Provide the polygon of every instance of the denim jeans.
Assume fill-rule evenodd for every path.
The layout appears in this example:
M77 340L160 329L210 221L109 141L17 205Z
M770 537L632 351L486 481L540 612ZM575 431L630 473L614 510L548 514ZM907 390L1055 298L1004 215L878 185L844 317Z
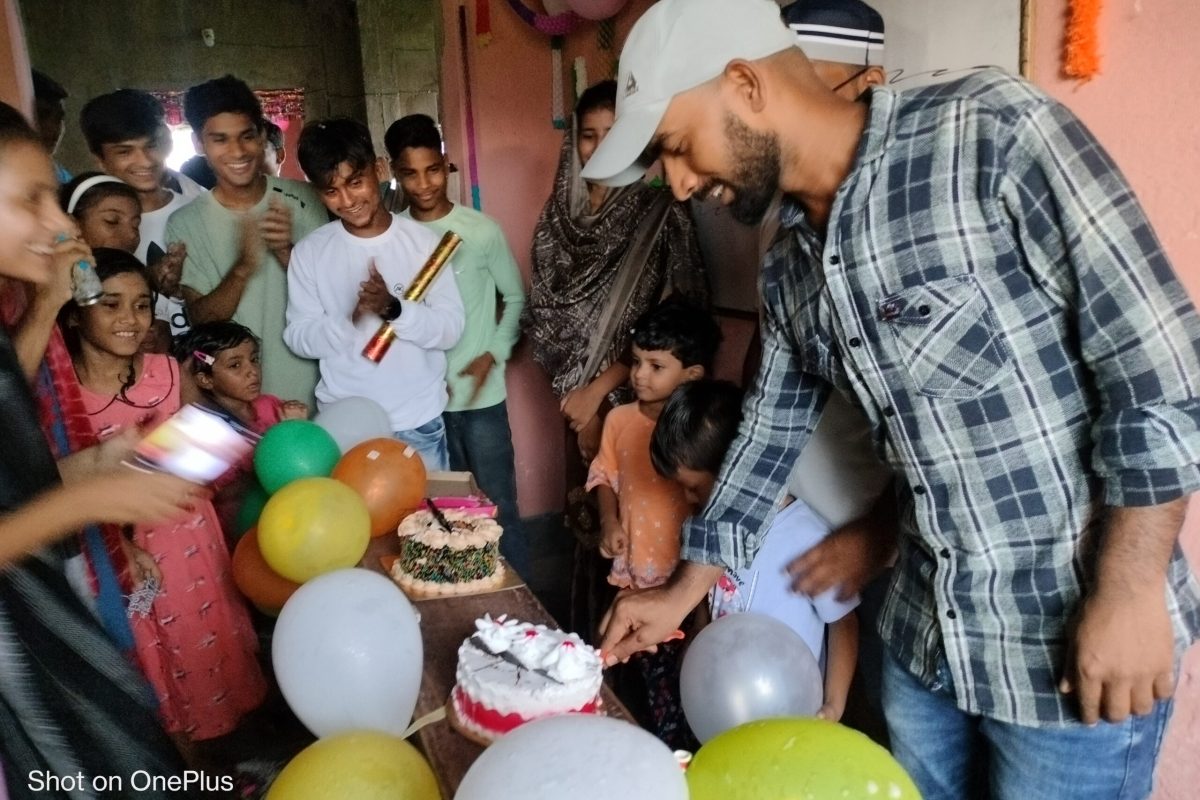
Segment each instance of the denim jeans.
M883 671L883 701L894 755L910 774L925 800L958 800L977 796L971 789L983 789L980 795L1002 800L1141 800L1150 794L1157 755L1172 708L1171 701L1157 702L1151 714L1115 724L1102 722L1090 727L1080 723L1065 726L1033 727L1006 723L963 712L956 707L954 689L948 666L943 659L933 686L928 688L885 651ZM980 764L986 764L985 775L978 775Z
M420 454L427 471L444 471L448 469L448 457L445 425L440 415L414 429L393 432L393 437L409 445Z
M520 528L515 481L514 454L506 401L486 408L444 413L450 468L472 472L480 488L497 506L498 520L504 531L500 539L500 552L516 572L526 580L530 580L531 558L527 543Z

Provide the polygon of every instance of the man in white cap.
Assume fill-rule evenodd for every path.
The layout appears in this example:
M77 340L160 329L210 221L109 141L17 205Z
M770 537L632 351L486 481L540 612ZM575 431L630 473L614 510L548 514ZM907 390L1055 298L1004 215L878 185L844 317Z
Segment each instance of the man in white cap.
M648 158L659 156L675 196L714 198L745 222L757 223L776 190L783 190L782 235L763 264L764 360L741 427L706 508L685 526L681 566L666 586L620 598L609 613L602 646L616 660L663 640L725 570L749 564L791 466L834 387L861 405L898 480L900 556L879 627L888 646L883 695L895 752L928 800L962 797L983 750L992 796L1005 799L1147 796L1181 652L1200 632L1200 590L1176 542L1188 496L1200 485L1200 321L1128 186L1105 152L1072 113L1023 81L993 70L902 94L876 87L864 103L846 101L822 84L769 0L660 0L634 25L621 55L616 122L583 171L589 181L635 181Z

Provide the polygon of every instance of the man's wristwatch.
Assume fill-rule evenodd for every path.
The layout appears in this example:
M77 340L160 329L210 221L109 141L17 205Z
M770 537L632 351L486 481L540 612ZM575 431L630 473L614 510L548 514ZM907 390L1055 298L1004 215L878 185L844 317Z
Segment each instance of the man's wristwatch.
M382 315L384 320L390 322L395 320L401 315L402 309L401 299L393 297Z

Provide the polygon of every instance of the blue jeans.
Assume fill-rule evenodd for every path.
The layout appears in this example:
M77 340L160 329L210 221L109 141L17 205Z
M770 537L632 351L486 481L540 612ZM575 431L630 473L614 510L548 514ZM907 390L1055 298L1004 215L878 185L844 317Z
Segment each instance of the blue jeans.
M393 437L411 446L421 456L427 471L444 471L448 469L448 460L446 430L443 419L439 416L413 429L393 432Z
M925 800L956 800L977 796L973 788L996 800L1141 800L1150 794L1157 755L1172 708L1170 701L1156 703L1153 711L1145 717L1131 717L1118 724L1101 722L1091 727L1080 724L1040 728L1005 723L961 711L956 707L953 683L945 660L939 666L934 686L926 687L889 653L884 652L883 701L894 755L910 774ZM985 774L979 775L981 764L986 764Z
M500 552L519 575L528 581L532 564L527 542L521 531L517 503L512 438L505 401L487 408L444 413L450 468L472 472L480 488L497 507L499 523L504 531L500 541Z

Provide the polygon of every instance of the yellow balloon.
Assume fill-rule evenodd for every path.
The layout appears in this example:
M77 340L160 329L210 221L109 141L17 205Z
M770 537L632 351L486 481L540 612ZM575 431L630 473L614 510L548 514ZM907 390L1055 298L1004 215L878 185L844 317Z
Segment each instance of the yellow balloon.
M836 723L810 718L775 718L744 724L720 734L702 746L693 759L686 774L691 800L920 800L921 795L905 771L886 750L862 734Z
M339 481L328 478L308 478L294 481L276 492L265 505L258 524L258 543L264 559L277 574L301 584L317 575L358 564L366 550L370 536L370 516L363 500L355 491Z
M296 755L273 781L266 800L441 800L441 795L432 769L416 749L406 741L386 734L369 731L352 731L319 740Z

